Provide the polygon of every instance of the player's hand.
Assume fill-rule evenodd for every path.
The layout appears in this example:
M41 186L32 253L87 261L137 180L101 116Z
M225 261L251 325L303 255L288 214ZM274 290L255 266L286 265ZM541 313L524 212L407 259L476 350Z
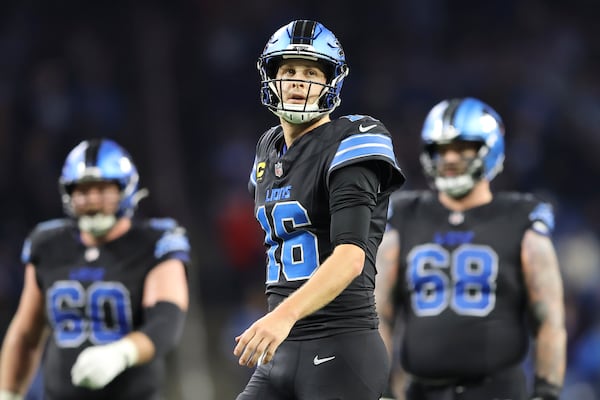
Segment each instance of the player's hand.
M133 365L137 361L138 353L136 345L129 339L125 338L106 345L92 346L87 348L81 352L71 370L71 377L73 385L84 387L91 389L101 389L114 379L118 375L127 368Z
M23 400L24 398L23 396L17 393L5 390L0 390L0 400Z
M237 343L234 349L234 355L239 357L238 363L252 368L258 364L265 364L271 361L274 355L276 350L288 335L295 321L278 314L277 308L255 322L239 336L234 339Z

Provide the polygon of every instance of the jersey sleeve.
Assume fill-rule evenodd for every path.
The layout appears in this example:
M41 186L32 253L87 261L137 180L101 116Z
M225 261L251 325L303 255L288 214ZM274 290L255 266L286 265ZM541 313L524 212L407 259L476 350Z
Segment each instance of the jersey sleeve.
M386 229L395 229L400 230L402 226L402 222L407 216L414 212L419 202L424 199L427 200L428 194L427 192L405 190L401 190L393 193L390 197L388 212L388 223Z
M530 211L529 216L530 229L542 235L547 236L551 236L554 230L554 213L553 208L551 204L546 202L538 202L534 204L531 213Z
M154 229L160 230L162 234L157 241L155 246L154 255L158 263L171 259L177 259L183 262L185 266L189 266L191 259L191 246L185 229L179 225L172 219L167 218L165 219L154 219L150 221L151 225Z
M381 192L388 192L398 188L404 183L405 178L397 162L393 147L392 139L388 131L381 122L371 117L365 116L346 116L350 121L348 135L341 140L332 159L327 172L327 182L332 172L349 165L367 161L374 161L384 166L380 170Z
M24 242L21 253L21 260L23 264L31 263L35 265L38 264L39 258L39 250L45 241L54 231L68 227L72 223L68 220L62 219L56 219L54 220L46 221L38 224L27 237Z
M248 184L248 191L252 198L254 198L256 188L257 170L257 159L255 156L252 168L250 174ZM261 173L262 175L262 170Z

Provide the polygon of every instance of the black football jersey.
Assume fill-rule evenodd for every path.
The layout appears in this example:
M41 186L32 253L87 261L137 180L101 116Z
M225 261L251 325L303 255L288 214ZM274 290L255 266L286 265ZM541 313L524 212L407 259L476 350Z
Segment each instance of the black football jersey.
M438 201L436 192L396 192L392 197L390 224L400 232L400 269L396 291L396 302L404 314L404 330L401 352L402 365L407 371L418 376L432 378L454 378L479 377L520 362L527 354L529 330L527 324L527 295L522 275L521 256L521 243L526 230L531 229L543 234L549 234L553 228L553 214L550 205L538 201L531 194L497 193L492 202L460 213L448 210Z
M160 389L164 372L163 360L156 359L147 364L127 369L102 390L91 390L72 386L70 372L80 352L88 346L106 344L119 339L142 325L144 321L142 302L143 288L146 275L161 262L173 258L179 259L187 266L190 259L190 246L185 231L170 219L134 220L131 229L122 237L97 247L87 247L81 242L75 221L67 219L49 221L38 225L27 239L23 251L23 262L34 264L38 284L45 296L47 317L52 332L46 347L44 358L44 374L45 398L49 400L88 399L154 399Z
M362 275L358 277L335 299L323 308L296 323L288 337L292 339L324 337L338 332L376 328L378 323L373 296L376 252L385 228L389 193L403 183L404 179L395 157L390 134L382 123L370 117L357 115L343 117L320 126L297 139L288 151L284 151L284 136L280 126L271 129L264 133L258 142L256 156L250 179L250 187L255 197L255 215L265 232L265 244L267 248L266 290L270 310L309 279L318 267L334 251L330 236L329 178L332 172L349 165L366 161L379 165L378 171L381 187L373 213L366 253L366 260Z

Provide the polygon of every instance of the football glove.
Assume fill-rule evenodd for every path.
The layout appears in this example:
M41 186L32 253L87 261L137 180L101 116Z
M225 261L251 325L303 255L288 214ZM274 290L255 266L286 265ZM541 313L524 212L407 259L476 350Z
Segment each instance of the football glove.
M5 390L0 390L0 400L23 400L24 398L23 396L17 393Z
M138 351L134 342L127 338L124 338L106 345L91 346L81 352L71 370L71 377L73 385L84 387L91 389L100 389L104 387L125 369L134 365L138 358Z

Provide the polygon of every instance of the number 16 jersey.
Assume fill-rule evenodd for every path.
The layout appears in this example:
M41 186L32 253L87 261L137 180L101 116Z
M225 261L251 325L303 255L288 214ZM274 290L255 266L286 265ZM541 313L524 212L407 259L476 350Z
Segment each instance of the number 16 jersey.
M265 244L267 248L266 289L270 311L310 278L318 267L334 251L330 235L331 224L329 182L332 173L346 166L367 162L377 171L380 187L369 230L364 271L340 295L320 310L297 322L288 336L289 340L325 337L338 333L367 329L376 329L378 324L373 295L375 271L375 255L383 234L387 212L389 193L403 183L404 178L396 161L389 132L379 121L367 116L345 116L320 126L298 138L289 149L285 152L283 132L280 126L271 129L263 134L258 143L256 157L250 179L250 188L255 198L255 215L265 232Z

